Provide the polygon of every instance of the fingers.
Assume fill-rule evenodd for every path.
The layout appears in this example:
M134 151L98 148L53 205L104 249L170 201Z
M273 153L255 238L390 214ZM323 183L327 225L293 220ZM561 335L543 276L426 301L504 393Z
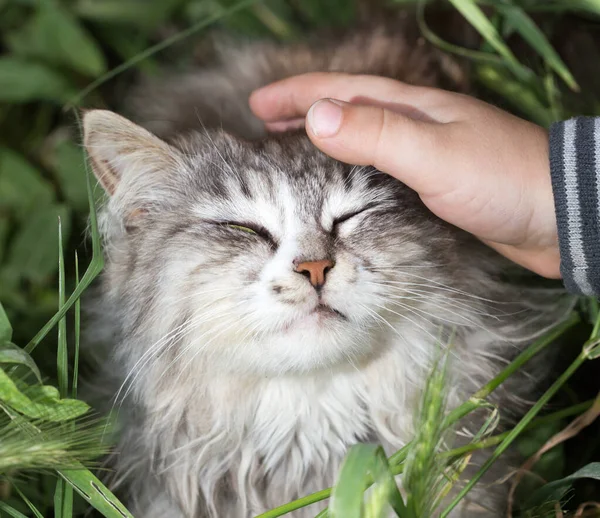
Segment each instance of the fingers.
M551 279L561 279L560 264L560 255L558 245L539 249L523 249L513 246L489 241L484 239L482 241L512 261L544 277Z
M443 133L439 131L442 125L413 119L380 107L349 104L342 101L326 99L313 104L308 113L306 128L309 136L315 145L334 158L348 163L360 165L371 165L392 175L423 195L430 196L445 192L453 185L453 179L443 175L445 151Z
M349 102L358 100L362 104L375 104L400 103L423 111L433 118L438 118L428 110L437 111L436 107L442 95L454 95L431 88L418 87L381 77L335 73L310 73L282 80L255 91L249 98L250 107L258 117L268 122L279 121L304 117L313 103L322 98L334 98ZM440 103L443 106L448 103Z
M300 129L305 127L305 118L297 118L293 119L281 121L267 122L265 124L267 131L275 133L279 132L283 132Z

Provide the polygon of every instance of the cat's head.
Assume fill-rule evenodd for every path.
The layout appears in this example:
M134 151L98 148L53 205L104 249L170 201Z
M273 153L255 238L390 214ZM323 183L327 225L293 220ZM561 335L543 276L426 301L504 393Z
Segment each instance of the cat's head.
M435 334L435 326L428 324L433 313L471 315L465 302L454 298L473 279L470 265L481 248L429 214L416 194L396 180L372 168L354 167L336 161L317 151L303 134L267 138L259 142L245 142L219 131L198 133L170 145L112 112L96 110L85 113L85 143L95 175L109 196L101 215L101 224L106 242L107 264L104 289L117 306L126 335L145 334L154 355L169 346L168 360L200 358L222 368L270 375L285 372L302 372L356 362L378 352L399 335L406 337L409 349L411 332L421 329Z

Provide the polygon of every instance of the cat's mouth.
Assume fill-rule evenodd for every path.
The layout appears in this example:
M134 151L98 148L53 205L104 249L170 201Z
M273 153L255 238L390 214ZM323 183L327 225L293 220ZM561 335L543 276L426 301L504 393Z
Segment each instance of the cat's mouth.
M318 303L310 312L299 318L289 323L284 326L284 331L288 331L298 327L315 326L322 326L327 324L327 322L335 320L348 320L346 316L341 312L323 303Z
M347 321L347 317L344 314L328 305L321 303L319 303L314 309L311 314L316 314L326 316L339 317Z

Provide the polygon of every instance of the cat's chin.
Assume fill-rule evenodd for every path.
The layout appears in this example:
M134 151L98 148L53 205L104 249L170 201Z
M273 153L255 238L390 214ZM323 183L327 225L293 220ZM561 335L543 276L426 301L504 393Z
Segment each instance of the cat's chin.
M248 374L256 374L269 376L302 375L327 370L343 369L373 355L376 342L367 331L354 324L344 315L331 308L321 307L290 322L277 330L273 330L267 338L263 337L260 342L249 343L236 349L235 365L228 363L228 368L236 371L240 369Z

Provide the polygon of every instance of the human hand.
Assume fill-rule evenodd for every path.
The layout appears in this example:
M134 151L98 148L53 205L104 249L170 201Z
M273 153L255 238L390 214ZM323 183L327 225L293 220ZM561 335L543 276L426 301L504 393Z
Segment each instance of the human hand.
M382 77L327 73L310 73L286 79L257 90L250 97L250 108L274 131L304 124L313 143L325 153L347 163L373 166L395 177L419 193L426 206L439 217L471 233L511 260L543 276L559 279L560 259L548 154L548 135L544 129L474 98L433 88L413 86Z

